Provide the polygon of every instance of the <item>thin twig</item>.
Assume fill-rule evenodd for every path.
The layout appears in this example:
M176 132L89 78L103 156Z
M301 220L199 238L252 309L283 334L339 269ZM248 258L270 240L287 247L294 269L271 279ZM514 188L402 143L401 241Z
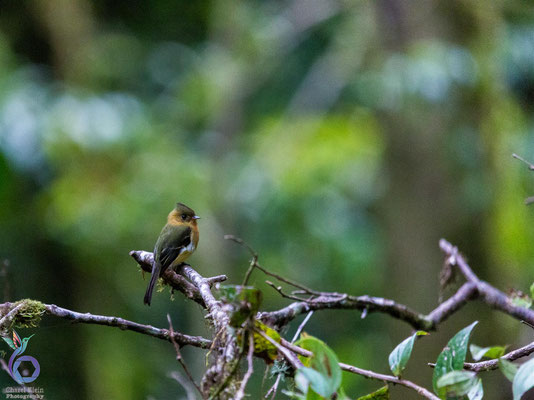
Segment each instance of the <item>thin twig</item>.
M398 384L409 388L415 391L422 396L428 399L435 400L439 400L439 398L424 388L414 383L414 382L398 378L394 376L382 374L367 370L343 363L339 363L339 365L342 370L373 379L394 384ZM295 353L305 357L312 357L313 353L300 347L296 346L285 340L281 339L280 345Z
M311 317L313 315L314 311L310 311L303 320L297 329L290 343L294 343L299 336L303 330L305 326ZM272 392L272 398L273 400L275 396L278 389L279 384L281 380L282 374L278 374L278 375L275 382L271 388L269 390L264 397L265 398L269 397L269 396Z
M224 235L224 239L233 241L247 248L247 249L253 257L257 256L257 254L255 250L243 240L240 238L233 235L232 235L226 234L228 235Z
M276 311L258 313L258 318L269 325L277 327L282 327L299 315L313 310L332 309L352 309L371 312L382 312L409 323L413 328L429 331L435 330L437 326L469 301L474 299L479 298L491 307L497 309L518 319L534 325L534 311L527 308L515 305L511 302L508 296L484 281L480 280L467 263L456 247L442 238L439 244L441 249L447 254L447 261L451 266L456 266L468 282L459 288L457 292L426 315L415 312L406 306L389 299L367 296L351 296L338 293L318 292L321 296L308 300L284 293L281 288L269 283L284 297L289 298L296 301L281 309Z
M250 263L249 268L248 268L243 281L242 286L246 286L253 271L257 264L258 256L256 255L254 255Z
M235 396L235 400L240 400L244 398L245 394L245 389L248 382L253 372L253 367L254 345L254 341L252 332L249 336L249 347L248 351L247 360L248 369L243 378L240 386Z
M485 371L494 370L498 368L498 364L499 358L484 361L472 363L464 363L464 369L469 371L480 372ZM534 342L533 342L525 346L512 351L500 357L508 361L514 361L520 358L528 356L534 353ZM433 368L435 367L435 363L428 363L427 365Z
M534 311L528 308L514 305L510 299L506 294L487 283L479 279L474 273L462 255L459 253L457 248L444 239L441 239L439 243L441 248L447 255L452 265L457 265L461 272L467 280L476 286L476 290L480 298L491 307L511 316L534 325Z
M305 326L311 317L313 315L314 311L310 311L306 316L297 329L291 341L291 343L294 343L297 339L303 330Z
M366 377L367 378L381 381L393 384L401 385L411 389L415 391L420 395L428 399L433 400L440 400L438 397L425 388L420 386L413 382L405 379L401 379L394 376L382 374L367 370L343 363L339 363L342 370Z
M268 270L260 265L257 261L257 256L254 265L254 267L260 270L264 273L275 278L280 281L302 290L309 294L320 295L320 293L301 284L279 275ZM237 243L246 247L253 256L257 254L254 251L246 242L239 238L232 235L225 235L224 238L228 240L231 240Z
M277 286L273 283L271 281L265 280L266 284L270 286L279 293L282 297L298 301L307 302L310 300L302 298L292 295L284 293L281 286Z
M183 387L186 392L187 398L187 400L195 400L196 396L195 393L195 389L191 383L190 381L185 378L177 371L173 371L168 374L168 377L174 380L180 384Z
M380 312L388 314L393 317L404 321L408 323L415 329L428 331L435 330L438 321L432 320L427 315L421 314L411 309L405 305L398 303L390 299L368 296L352 296L336 293L331 296L324 292L321 296L311 299L300 299L281 309L269 312L260 312L257 317L268 325L282 327L299 315L310 311L328 309L351 309L370 312ZM442 310L444 316L447 315L446 310Z
M257 264L258 260L258 254L250 245L240 238L236 237L233 235L224 235L224 239L233 241L245 247L251 253L252 257L249 267L246 273L243 281L242 286L246 286L253 271Z
M191 383L198 391L202 395L201 389L196 383L194 379L187 366L183 360L180 350L180 346L179 345L174 338L174 329L172 323L171 318L169 314L167 314L167 318L169 323L170 338L173 345L175 349L177 362L179 362Z
M295 369L301 368L303 365L297 357L293 353L270 337L266 333L259 329L255 328L254 327L254 331L268 341L274 346L282 356L284 356L291 366Z
M534 165L527 161L525 159L518 155L514 153L513 152L512 157L517 159L523 162L527 165L529 170L534 170Z

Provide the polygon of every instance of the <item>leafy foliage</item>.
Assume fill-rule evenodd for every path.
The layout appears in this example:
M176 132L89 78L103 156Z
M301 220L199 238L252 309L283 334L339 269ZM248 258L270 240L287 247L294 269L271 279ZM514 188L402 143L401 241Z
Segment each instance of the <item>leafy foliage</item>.
M300 357L305 367L297 369L295 381L300 382L300 390L306 389L305 394L309 387L316 393L326 398L328 398L338 390L341 384L341 369L336 355L325 343L316 338L310 336L306 336L298 341L296 344L303 348L312 352L313 356L308 358L304 357Z
M400 376L402 372L405 368L408 361L411 355L412 350L414 342L417 336L428 335L428 333L423 331L418 331L412 335L399 344L389 355L389 362L390 368L392 372L395 376Z
M513 382L516 374L518 370L519 366L505 359L501 358L498 361L498 365L500 370L507 379L511 382Z
M453 372L462 372L467 352L469 337L473 328L478 322L476 321L458 332L448 343L438 357L434 370L433 379L433 383L434 391L442 398L447 397L448 384L455 379L463 378L462 383L469 384L465 393L469 392L469 388L476 383L474 379L467 379L468 375L459 373L448 375ZM446 375L449 376L443 381L439 380ZM456 391L462 388L455 387ZM458 381L457 385L461 384Z
M461 396L465 395L472 390L472 388L476 385L477 381L476 373L470 371L458 370L453 370L441 376L436 383L440 396L444 396L444 398L450 398L456 396Z
M221 300L231 306L230 317L230 325L233 327L239 327L248 319L257 313L261 304L262 296L262 292L259 290L253 287L238 285L221 285L219 289L221 294Z
M534 359L530 359L530 360L520 366L515 374L512 385L513 395L513 400L520 400L523 394L533 387L534 387Z
M472 357L475 361L479 361L483 358L499 358L504 354L506 350L506 346L501 346L485 347L483 348L472 343L469 348L471 352Z

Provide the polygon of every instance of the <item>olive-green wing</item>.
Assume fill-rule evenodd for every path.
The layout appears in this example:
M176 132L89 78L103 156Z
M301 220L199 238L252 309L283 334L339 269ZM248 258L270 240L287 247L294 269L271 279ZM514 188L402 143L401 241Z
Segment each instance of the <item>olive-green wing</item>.
M155 247L155 252L156 262L160 263L162 271L169 267L172 263L179 255L191 242L191 228L184 226L180 226L166 225L160 234Z

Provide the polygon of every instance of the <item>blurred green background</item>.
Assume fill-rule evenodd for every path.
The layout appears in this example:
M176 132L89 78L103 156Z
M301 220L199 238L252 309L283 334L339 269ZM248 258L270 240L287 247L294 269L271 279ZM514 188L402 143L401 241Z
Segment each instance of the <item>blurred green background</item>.
M171 301L168 291L156 294L151 308L142 305L146 283L128 252L133 249L151 250L168 213L177 200L190 205L200 216L201 242L191 262L203 275L228 274L230 283L240 283L248 264L248 253L222 237L225 233L242 237L259 252L262 265L317 289L388 297L426 313L438 304L438 275L443 259L437 246L441 236L461 247L477 273L504 291L512 287L526 291L534 279L533 210L523 204L524 197L534 194L534 176L510 155L513 151L534 160L534 3L515 0L504 2L409 0L352 1L330 0L238 1L37 0L0 2L0 257L10 261L7 277L2 277L2 295L7 301L28 297L84 312L115 316L167 328L166 313L170 313L176 330L191 334L209 335L201 310L178 294ZM42 372L36 383L49 399L185 399L185 391L166 374L179 368L170 343L106 327L73 324L47 317L32 338L27 352L39 360ZM326 341L344 362L387 373L387 354L412 331L408 325L374 313L363 320L357 311L325 311L314 314L305 331ZM472 341L478 345L507 344L515 347L532 341L531 329L476 302L471 304L442 324L439 331L417 343L405 377L431 388L431 363L453 333L478 318ZM510 384L498 372L482 375L487 399L510 398ZM343 387L355 398L381 385L346 373ZM265 277L255 272L251 281L265 291L264 309L273 310L288 304L264 284ZM250 398L260 399L274 380L262 380L264 367L258 360ZM184 348L184 357L198 379L204 367L204 351ZM418 398L402 388L393 388L393 398ZM0 387L14 383L2 372ZM285 333L290 339L302 316Z

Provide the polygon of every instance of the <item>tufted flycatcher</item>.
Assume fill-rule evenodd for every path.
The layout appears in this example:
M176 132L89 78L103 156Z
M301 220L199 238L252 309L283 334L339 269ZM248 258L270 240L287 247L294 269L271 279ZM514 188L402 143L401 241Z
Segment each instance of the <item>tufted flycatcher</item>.
M152 269L151 279L146 291L144 299L144 304L150 305L154 287L161 273L170 267L174 267L179 265L187 259L195 250L197 246L199 238L199 232L197 222L198 217L192 209L181 203L177 203L175 208L168 215L166 224L163 228L157 240L154 251L154 261Z

